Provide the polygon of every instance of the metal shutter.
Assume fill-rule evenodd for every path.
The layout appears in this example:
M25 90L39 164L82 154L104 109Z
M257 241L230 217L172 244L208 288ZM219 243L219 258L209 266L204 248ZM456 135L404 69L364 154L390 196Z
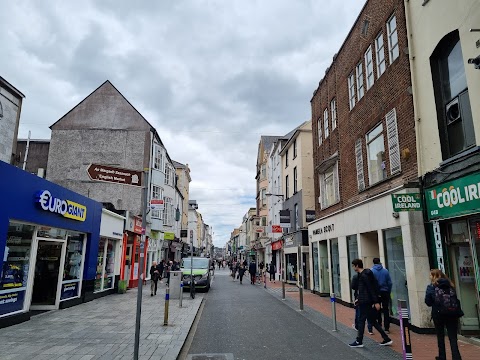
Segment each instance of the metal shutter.
M357 174L357 178L358 190L361 191L365 189L364 173L363 160L362 145L362 141L360 138L356 140L355 145L356 164Z
M390 171L392 175L401 171L401 162L399 146L398 133L396 114L396 111L394 107L386 116L387 132L389 153L390 165Z

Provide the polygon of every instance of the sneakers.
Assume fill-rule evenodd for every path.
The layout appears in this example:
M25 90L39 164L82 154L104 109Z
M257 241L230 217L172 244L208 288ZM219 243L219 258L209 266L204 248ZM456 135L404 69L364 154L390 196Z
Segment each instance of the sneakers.
M358 331L358 330L355 324L352 324L352 328L357 331Z
M354 341L353 343L349 344L350 347L355 348L362 348L364 347L363 343L359 343L358 341Z
M373 330L368 330L368 334L373 335L373 333L374 335Z
M388 339L384 339L380 344L379 342L379 345L384 346L388 346L393 344L393 342L390 338L386 338Z

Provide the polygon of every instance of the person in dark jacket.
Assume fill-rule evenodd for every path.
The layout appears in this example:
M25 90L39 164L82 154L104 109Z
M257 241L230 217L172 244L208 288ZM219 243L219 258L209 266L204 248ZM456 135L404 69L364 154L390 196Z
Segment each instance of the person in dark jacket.
M249 265L248 271L249 271L250 276L251 280L251 284L253 284L254 286L256 279L256 265L255 261L251 261Z
M165 263L163 259L157 266L157 267L159 274L159 279L161 283L162 281L162 280L164 272L164 269Z
M439 313L438 305L435 304L435 288L437 287L441 289L448 290L454 287L452 283L442 271L438 269L433 269L430 273L431 284L427 286L425 298L425 302L427 306L432 307L432 320L433 320L436 332L439 355L435 360L446 360L445 337L445 332L444 328L446 327L451 349L453 360L461 360L461 356L459 351L457 339L458 323L458 317L448 317L444 316Z
M387 334L389 333L390 319L390 304L392 285L392 281L388 270L383 267L381 263L379 258L373 258L373 264L372 271L374 275L377 280L379 288L381 305L381 311L378 312L377 320L380 326L382 326L382 312L384 320L383 322L384 326L384 329ZM371 326L369 329L371 330Z
M270 281L272 281L272 279L275 284L275 278L276 268L274 263L272 262L271 261L269 268L268 268L270 276Z
M387 346L392 344L393 342L383 330L378 323L376 319L376 311L380 311L380 300L375 278L371 270L363 268L363 261L360 259L354 259L352 262L353 269L359 274L358 281L358 305L360 313L360 316L358 324L358 331L356 340L348 346L352 347L363 347L363 340L365 325L367 318L371 321L372 325L381 335L383 339L380 345Z
M354 292L354 299L355 317L355 321L353 325L352 326L354 329L358 331L359 325L360 316L360 312L358 304L358 292L359 274L355 274L352 279L351 283L351 287ZM367 319L367 328L369 333L372 333L372 324L368 317Z
M243 277L246 271L246 268L243 262L239 262L240 266L239 264L238 274L240 282L241 285L242 283Z
M151 296L156 295L157 291L157 287L159 278L160 277L156 261L153 261L149 272L151 277Z

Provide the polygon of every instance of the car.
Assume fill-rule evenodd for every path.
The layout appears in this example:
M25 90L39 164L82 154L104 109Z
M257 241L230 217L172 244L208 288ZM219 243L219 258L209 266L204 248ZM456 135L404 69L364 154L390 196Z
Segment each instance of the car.
M186 257L182 259L181 266L181 270L183 273L183 285L184 289L189 289L191 282L191 272L193 273L193 277L195 282L195 289L198 290L202 289L208 292L210 288L211 284L212 272L212 266L211 259L204 257Z

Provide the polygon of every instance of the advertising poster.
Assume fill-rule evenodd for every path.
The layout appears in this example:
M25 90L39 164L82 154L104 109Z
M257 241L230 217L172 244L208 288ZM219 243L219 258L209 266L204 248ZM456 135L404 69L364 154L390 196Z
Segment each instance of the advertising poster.
M6 314L22 310L24 301L25 293L25 288L22 288L15 291L7 292L9 291L0 291L0 316Z
M60 299L63 300L75 297L78 295L79 283L77 282L74 282L70 283L64 283L62 284L61 295Z
M458 263L459 269L458 269L461 282L474 282L475 276L474 278L475 273L474 272L473 259L470 253L470 248L461 246L463 247L459 247L459 254Z

